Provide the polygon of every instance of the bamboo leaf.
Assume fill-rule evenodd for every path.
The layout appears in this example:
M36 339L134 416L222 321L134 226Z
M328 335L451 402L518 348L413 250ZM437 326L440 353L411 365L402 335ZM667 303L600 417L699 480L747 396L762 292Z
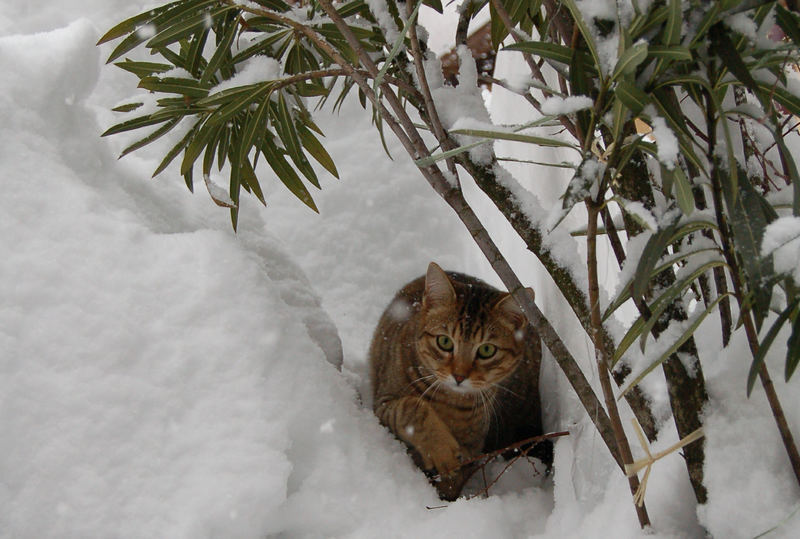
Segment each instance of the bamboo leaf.
M296 172L280 153L271 141L262 140L260 147L261 151L269 165L283 184L300 200L315 212L319 213L312 197Z
M749 397L755 384L758 375L767 353L780 330L791 315L797 316L797 311L800 306L800 299L794 299L778 316L759 345L758 351L752 361L748 375L747 384L747 396Z
M676 341L664 352L644 370L633 379L619 395L618 399L623 398L630 390L641 382L646 376L678 350L678 348L692 336L708 314L714 310L719 303L726 297L731 295L730 292L717 297L706 309L692 320Z
M207 96L209 91L208 87L201 82L193 79L180 78L176 77L168 77L160 78L151 76L142 78L138 87L155 92L179 94L191 98L202 98Z
M619 58L616 65L611 80L615 80L621 76L633 74L638 66L647 58L648 52L648 46L647 42L640 42L626 49Z
M145 137L125 148L121 153L119 157L120 158L153 142L172 130L182 119L182 117L176 117L167 121L160 127Z
M381 69L376 76L373 85L373 89L377 92L388 70L394 63L394 59L396 58L403 46L409 29L411 25L416 24L416 20L419 9L423 0L416 0L415 6L412 12L408 17L401 32L396 39Z
M563 0L562 3L566 5L572 16L575 25L582 36L589 50L593 61L593 65L597 68L600 78L603 79L602 72L602 65L596 45L594 41L594 37L587 25L582 12L576 4L574 0Z
M787 348L785 370L785 381L788 382L794 373L800 361L800 316L795 316L793 322L792 332L787 342Z
M253 193L262 204L266 207L266 201L262 190L253 166L248 158L242 159L241 170L241 176L244 183L249 186Z
M261 101L254 112L248 116L242 134L242 145L245 156L253 145L257 145L256 140L261 134L268 129L268 115L271 96L271 92L267 92L263 97L260 97Z
M633 116L637 116L647 104L650 100L649 95L625 79L621 79L617 83L614 94L625 106L630 111Z
M695 280L706 272L716 267L723 267L727 265L721 260L714 260L701 265L693 271L689 275L674 283L655 300L650 306L652 315L643 326L642 335L640 342L640 348L644 352L646 344L646 336L658 321L660 316L673 302L678 301L685 291Z
M209 11L201 10L192 16L181 19L179 23L174 19L163 25L163 31L160 26L158 32L146 44L146 48L154 48L165 47L208 27L213 19L224 13L238 8L237 6L231 5L226 5Z
M568 47L554 43L546 42L531 41L529 42L522 42L511 44L504 46L502 50L517 51L525 52L530 54L562 63L566 65L570 65L574 52Z
M301 124L298 128L298 134L303 146L319 164L335 177L339 178L338 171L332 158L324 147L308 128Z
M442 0L424 0L423 3L427 6L433 9L442 15L443 11L443 7L441 1Z
M636 269L631 286L631 293L632 297L637 298L644 297L648 287L652 270L663 255L675 231L675 226L671 225L664 228L660 229L652 235L645 246Z
M649 46L648 51L648 56L664 61L692 61L693 58L690 49L680 46L671 46L667 47L661 46Z
M652 102L656 105L661 116L665 118L678 139L679 147L684 157L697 167L697 169L702 171L706 170L705 163L698 158L692 146L694 139L693 135L689 131L682 114L680 105L672 95L662 89L655 89L652 94Z
M573 144L552 138L527 135L511 132L477 129L459 129L450 131L453 134L465 135L477 137L482 137L487 140L505 140L528 143L548 147L559 147L570 148L580 152L580 148Z
M577 48L573 53L570 62L569 76L571 95L576 96L580 95L587 96L591 96L591 87L588 79L582 54ZM586 133L590 130L591 114L586 110L581 110L576 112L576 118L581 132Z
M140 27L144 25L160 13L167 11L176 6L180 2L173 2L153 10L149 10L123 21L113 27L104 34L95 45L100 45L118 38L135 31Z
M690 44L690 49L694 49L697 44L706 38L706 34L709 30L718 20L721 9L720 2L712 2L708 7L699 25L697 26L696 33Z
M167 167L175 158L189 143L201 125L201 122L197 122L175 146L167 152L164 158L154 172L152 176L154 177L164 171ZM191 184L187 184L190 190L192 191Z
M742 171L739 175L738 194L735 198L730 195L725 196L736 250L742 262L742 266L747 277L748 288L754 292L753 311L758 330L769 311L771 289L764 285L774 272L771 259L760 257L760 247L767 224L772 220L771 216L766 214L759 195ZM722 184L726 192L732 189L728 175L722 174Z
M800 45L800 26L795 15L779 4L778 3L775 7L776 22L783 31L785 35L789 37L795 45Z
M297 168L315 187L321 188L316 174L303 153L301 143L295 125L294 119L284 96L281 92L278 99L277 116L278 121L273 124L278 132L289 156Z
M126 113L131 112L143 106L144 102L137 102L133 103L129 103L118 106L110 109L115 112Z
M170 118L158 118L160 117L153 118L152 114L145 115L130 119L114 125L101 134L102 137L120 133L140 128L165 122Z
M677 201L680 208L684 215L691 215L695 208L695 201L691 185L683 170L680 166L675 166L671 172L673 179L673 193Z
M213 135L217 133L216 129L217 125L209 122L207 118L205 122L198 122L198 128L184 152L184 157L182 161L180 170L181 174L185 174L188 170L192 168L195 162L208 143L211 141Z
M667 21L664 27L664 31L662 35L662 43L667 46L671 46L680 42L681 32L681 28L683 20L682 15L682 4L681 0L668 0L667 5Z
M158 73L163 73L171 70L174 67L170 64L150 62L140 62L127 59L124 61L115 63L114 65L133 74L138 76L140 79Z
M203 71L200 81L203 84L208 84L215 75L223 61L231 54L231 45L239 27L239 17L234 20L229 22L218 42L217 47L214 53Z

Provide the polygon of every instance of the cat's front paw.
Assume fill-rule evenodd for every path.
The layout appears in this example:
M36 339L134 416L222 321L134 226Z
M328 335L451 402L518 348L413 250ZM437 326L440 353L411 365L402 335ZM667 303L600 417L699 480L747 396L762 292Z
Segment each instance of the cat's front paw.
M433 443L429 444L423 451L420 451L426 469L435 469L440 475L445 476L449 475L460 467L465 457L463 450L455 439L451 436L448 437L442 436Z

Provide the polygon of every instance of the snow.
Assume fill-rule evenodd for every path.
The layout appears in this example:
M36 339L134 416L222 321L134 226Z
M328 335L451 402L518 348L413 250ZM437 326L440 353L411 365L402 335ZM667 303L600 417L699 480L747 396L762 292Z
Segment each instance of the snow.
M227 80L225 80L211 89L210 94L218 93L231 88L248 85L270 80L275 80L281 78L281 69L279 63L273 58L258 55L250 58L237 67L238 71L234 76Z
M796 283L800 283L800 268L797 263L800 258L800 218L789 216L778 218L767 226L762 242L761 251L762 256L772 255L775 271L789 275Z
M677 161L679 150L679 145L676 136L666 124L665 120L658 116L653 116L652 121L653 130L652 135L656 142L658 158L660 162L669 169L673 169Z
M340 115L320 114L317 119L343 180L320 174L323 190L314 192L321 214L312 213L265 170L259 170L268 207L242 196L238 235L231 231L228 211L217 207L202 188L194 196L186 190L175 163L154 181L149 176L179 130L150 147L117 161L120 150L141 134L98 137L121 117L108 110L132 92L133 76L102 64L111 47L93 45L111 25L153 4L118 0L0 2L0 138L0 178L0 231L0 533L1 538L174 537L641 537L624 480L547 352L542 383L547 427L571 432L556 443L553 478L534 476L526 462L515 465L485 497L445 504L369 410L365 356L374 325L398 287L422 273L429 260L497 282L461 224L424 181L398 145L389 139L394 162L385 156L372 126L354 98L345 103ZM747 537L781 524L771 537L797 537L800 521L793 517L799 496L761 390L746 400L743 387L749 361L741 334L727 350L715 349L713 324L707 320L698 333L711 400L706 415L710 504L696 511L678 453L655 464L647 496L655 537L699 537L703 526L715 537ZM472 185L469 196L506 253L597 389L591 349L551 282ZM509 180L534 214L556 205L571 172L509 163ZM545 239L579 275L582 270L583 246L566 231L584 218L574 212ZM498 141L505 155L557 162L568 160L566 152ZM794 433L800 432L798 377L786 384L774 376ZM521 123L515 96L496 90L490 118L497 123ZM606 289L612 290L619 272L610 256L602 257L601 270ZM652 449L657 451L678 441L668 423ZM778 374L783 354L777 345L767 363ZM489 118L465 113L462 102L453 117ZM660 389L655 374L647 391Z
M587 96L571 96L565 97L553 96L544 100L541 105L542 113L548 115L560 115L573 113L587 108L591 108L594 104L591 98Z

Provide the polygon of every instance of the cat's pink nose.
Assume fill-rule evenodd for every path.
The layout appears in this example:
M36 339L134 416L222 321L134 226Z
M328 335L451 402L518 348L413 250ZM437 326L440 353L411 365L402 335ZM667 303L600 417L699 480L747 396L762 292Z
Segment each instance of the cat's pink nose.
M459 385L464 381L466 377L462 375L457 374L453 374L453 377L458 385Z

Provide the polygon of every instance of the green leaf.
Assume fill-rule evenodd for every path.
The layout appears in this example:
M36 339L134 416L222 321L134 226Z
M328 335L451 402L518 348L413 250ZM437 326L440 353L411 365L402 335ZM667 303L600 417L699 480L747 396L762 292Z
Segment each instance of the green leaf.
M626 387L620 394L618 399L623 398L631 389L637 385L651 372L660 365L679 349L682 344L692 337L699 326L711 311L712 312L720 302L731 293L727 293L717 297L706 309L692 320L678 339L664 352L643 371L635 377L633 381L629 382Z
M695 201L691 185L683 170L680 166L675 166L670 172L673 178L673 193L677 201L680 208L684 215L691 215L695 208ZM662 174L664 169L662 167Z
M693 136L689 131L682 113L680 105L673 94L661 88L653 91L652 96L652 102L656 105L661 116L664 117L678 140L679 146L683 157L687 159L701 171L705 171L706 167L704 162L698 158L692 146L695 141Z
M339 178L339 175L333 160L324 147L308 128L303 125L299 125L297 131L303 146L310 155L334 177Z
M416 0L415 6L412 12L407 19L402 30L395 41L389 54L385 60L383 66L376 76L373 85L373 89L377 92L389 68L394 64L394 60L397 56L402 48L409 29L412 24L416 24L416 20L419 9L423 0Z
M182 119L182 117L176 117L166 122L160 127L145 137L133 144L125 148L121 153L119 157L120 158L153 142L172 130Z
M588 48L593 62L586 65L595 65L601 80L604 79L601 72L602 65L598 51L594 40L594 36L588 27L580 9L576 4L574 0L562 0L562 3L566 5L572 16L575 26L579 31L583 38Z
M690 49L694 49L700 41L706 39L706 34L709 30L718 20L721 9L720 2L712 2L706 9L704 15L696 29L696 33L689 46Z
M243 155L246 156L254 145L257 145L256 141L268 128L268 114L272 92L268 92L263 96L255 111L248 116L242 134L242 140L241 144L243 149Z
M789 37L795 45L800 45L800 27L796 15L789 11L779 4L776 4L775 9L776 21L785 34L785 35Z
M144 102L137 102L133 103L129 103L118 106L110 109L115 112L126 113L131 112L143 106Z
M771 291L765 284L774 272L771 259L760 257L760 247L766 227L774 216L766 214L764 206L760 200L761 196L750 183L744 171L739 172L738 195L734 198L729 192L732 188L728 174L720 173L731 225L736 252L740 257L744 271L747 277L747 286L754 294L753 310L756 326L759 330L769 310Z
M751 395L756 380L767 353L780 330L790 316L797 316L797 311L800 306L800 299L795 299L779 315L759 345L758 351L752 361L748 375L747 384L747 397Z
M243 184L249 186L253 193L262 204L266 207L266 201L253 166L248 158L242 159L241 170L241 176Z
M206 62L203 56L208 37L210 33L210 29L206 28L204 31L197 34L193 37L186 55L186 59L187 71L198 79Z
M785 381L788 382L794 373L800 361L800 316L795 316L793 323L792 332L787 342L787 349L785 369Z
M548 147L559 147L570 148L580 152L580 148L573 144L552 138L521 134L519 133L499 131L479 129L458 129L450 131L453 134L465 135L477 137L481 137L487 140L505 140L528 143Z
M584 67L585 74L590 77L595 77L597 73L596 67L593 65L591 57L583 51L577 50L573 51L570 47L548 42L530 41L511 44L504 46L503 51L519 51L564 64L568 66L572 63L574 54L580 56Z
M646 343L646 336L654 326L663 312L674 302L679 301L686 289L690 287L695 280L708 271L716 267L727 267L726 263L720 260L714 260L701 265L689 274L689 275L674 283L657 298L650 306L652 315L643 326L643 333L640 342L641 351L644 351Z
M300 200L315 212L319 213L312 197L296 172L280 153L271 141L262 140L260 147L261 151L269 165L284 185Z
M443 13L443 7L441 1L442 0L424 0L423 3L427 6L433 9L437 12L441 14Z
M170 118L155 117L155 119L152 114L145 115L130 119L114 125L101 134L101 137L103 137L128 131L165 122Z
M669 47L663 46L649 46L648 51L648 56L652 57L659 60L668 61L692 61L693 59L690 49L680 46L674 45Z
M573 53L570 63L569 75L570 87L570 94L574 96L582 95L587 96L591 96L591 90L590 83L587 76L582 54L576 49ZM578 125L581 133L588 133L590 129L591 115L587 110L581 110L576 113Z
M213 135L217 133L216 129L217 125L210 122L207 118L205 122L198 122L197 130L184 151L184 157L182 161L180 170L181 174L185 174L193 167L194 163L203 151L206 146L210 141Z
M164 171L167 167L175 158L189 143L199 128L200 128L201 122L197 122L186 134L166 155L154 172L152 176L154 177ZM192 190L191 184L187 184L190 190ZM186 174L184 171L182 174Z
M209 22L220 15L228 11L239 8L236 6L228 6L226 5L209 11L203 10L196 14L187 18L180 20L180 22L170 21L172 24L165 24L163 30L159 29L158 33L146 43L146 48L153 48L164 47L176 42L193 34L209 27Z
M559 62L570 66L574 52L569 47L549 42L529 41L510 44L503 47L502 51L520 51Z
M576 204L582 201L589 195L589 191L591 187L597 180L596 172L598 164L596 158L590 154L584 158L570 181L562 197L562 210L570 210Z
M666 46L671 46L680 42L682 22L683 22L682 13L682 4L681 0L668 0L667 5L667 21L664 27L664 31L662 35L662 43Z
M233 90L224 97L228 101L211 114L208 121L212 123L226 123L234 116L243 112L252 103L260 98L264 93L271 92L274 87L274 81L266 81L266 82L250 85L245 87L230 89ZM205 103L205 101L198 101L198 104ZM240 89L242 92L233 92Z
M170 64L147 62L138 62L127 59L124 61L115 63L116 66L142 78L153 75L155 73L163 73L169 71L174 67Z
M626 49L619 58L615 67L612 79L613 80L625 75L632 75L640 64L647 58L648 52L648 46L647 42L640 42Z
M141 26L152 25L153 29L157 32L164 28L167 28L179 21L188 13L201 8L208 4L216 3L217 0L182 0L168 5L169 9L158 9L146 12L149 17L145 19L141 19L135 26L136 30L131 30L132 33L125 38L112 52L107 61L108 64L146 41L150 38L150 34L138 31Z
M297 168L315 187L320 188L320 184L316 175L302 151L302 147L295 126L294 118L289 108L283 93L279 93L277 111L277 122L272 123L279 134L287 153Z
M621 137L624 125L630 116L625 109L627 109L622 100L618 99L614 101L612 112L613 121L612 130L612 139L614 144L618 146L622 144Z
M138 87L155 92L179 94L191 98L202 98L207 96L209 91L208 87L202 83L194 79L181 78L177 77L166 77L162 78L149 76L142 78Z
M621 79L617 83L614 94L625 106L630 111L633 116L637 116L647 104L650 100L649 95L625 79Z
M216 50L204 69L200 80L202 84L208 84L214 77L220 66L225 59L231 55L231 45L239 27L238 18L229 22L218 42Z
M166 11L180 3L178 2L173 2L155 10L149 10L123 21L113 27L104 34L95 45L100 45L118 38L135 31L152 19L159 13Z
M650 280L651 273L656 264L661 258L665 252L676 229L675 225L671 225L664 228L660 229L651 236L641 254L631 286L631 296L635 298L640 298L645 296Z

